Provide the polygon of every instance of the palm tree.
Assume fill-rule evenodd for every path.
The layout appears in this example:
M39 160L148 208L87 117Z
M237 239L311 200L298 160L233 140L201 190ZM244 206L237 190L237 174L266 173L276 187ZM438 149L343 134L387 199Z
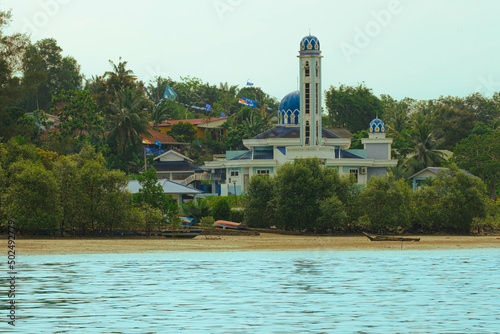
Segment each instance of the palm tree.
M407 167L414 172L427 167L439 166L444 159L444 153L438 150L438 148L443 141L441 138L436 135L434 130L424 119L423 115L418 115L416 119L413 121L412 130L409 134L410 139L414 146L412 152L413 156L407 161Z
M143 95L135 88L126 87L117 94L115 101L111 106L114 112L112 120L112 129L107 139L115 144L119 153L126 154L128 146L138 146L141 142L143 136L148 134L149 124L149 120L146 107L147 101Z
M134 87L136 78L137 78L132 70L126 70L127 61L121 61L122 59L120 56L118 64L117 66L113 61L109 60L109 62L113 69L113 71L109 71L105 72L104 77L109 79L108 80L114 88L116 92L117 92L125 87Z

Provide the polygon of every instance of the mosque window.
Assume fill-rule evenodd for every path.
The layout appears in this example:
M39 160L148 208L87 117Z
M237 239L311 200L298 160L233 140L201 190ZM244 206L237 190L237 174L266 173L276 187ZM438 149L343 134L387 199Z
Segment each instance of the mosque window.
M310 85L311 84L307 83L305 85L305 113L308 114L310 113Z
M319 115L319 85L317 82L316 85L315 100L316 106L315 104L315 109L316 115Z
M320 64L316 63L316 77L320 78L319 77L319 65Z
M357 183L358 181L359 169L349 169L349 172L352 176L353 174Z
M310 62L306 61L305 66L305 76L308 77L310 76L310 70L309 63Z
M309 145L310 131L310 125L309 121L306 121L305 134L305 144L308 145Z
M268 169L258 169L257 172L258 175L268 175L270 174L270 170Z
M235 177L239 176L239 171L237 170L232 170L231 172L230 170L230 175L231 177Z

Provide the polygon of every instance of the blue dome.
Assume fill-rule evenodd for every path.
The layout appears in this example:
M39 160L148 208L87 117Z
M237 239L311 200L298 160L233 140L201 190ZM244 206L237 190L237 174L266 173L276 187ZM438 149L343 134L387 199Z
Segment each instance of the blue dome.
M300 43L300 52L311 52L318 53L320 50L320 44L318 38L310 35L308 36L303 37Z
M377 118L370 122L369 132L372 133L385 133L385 125L383 121Z
M279 124L299 124L300 118L300 91L296 91L286 95L281 101L278 109L279 111L278 117L279 119Z

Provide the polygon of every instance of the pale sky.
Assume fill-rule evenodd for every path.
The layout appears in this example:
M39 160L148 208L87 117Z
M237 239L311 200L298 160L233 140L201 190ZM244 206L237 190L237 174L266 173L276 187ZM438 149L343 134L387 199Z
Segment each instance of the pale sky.
M477 91L489 96L500 89L500 40L500 0L467 1L454 0L374 0L342 1L310 0L306 1L238 0L200 0L186 1L134 0L0 0L0 9L13 9L13 20L7 32L17 31L30 33L32 42L49 37L55 38L65 55L71 55L78 61L85 76L100 75L111 69L107 60L112 60L117 64L120 56L128 62L128 68L146 83L157 75L179 80L180 76L192 76L214 85L223 82L243 88L248 80L278 99L297 88L299 41L310 32L320 40L323 59L322 80L323 90L340 84L355 85L363 81L376 95L388 94L395 98L433 99L442 95L465 96Z

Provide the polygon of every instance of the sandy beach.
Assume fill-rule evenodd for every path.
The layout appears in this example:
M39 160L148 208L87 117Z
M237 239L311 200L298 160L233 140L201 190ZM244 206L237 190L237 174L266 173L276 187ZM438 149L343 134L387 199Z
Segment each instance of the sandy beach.
M169 252L174 251L242 251L265 250L402 250L459 249L486 248L500 248L500 236L413 236L421 238L419 242L371 241L363 236L295 236L263 233L259 236L206 236L201 235L193 239L169 239L161 237L142 238L84 239L18 239L16 243L16 255L20 256L25 255L107 253Z

